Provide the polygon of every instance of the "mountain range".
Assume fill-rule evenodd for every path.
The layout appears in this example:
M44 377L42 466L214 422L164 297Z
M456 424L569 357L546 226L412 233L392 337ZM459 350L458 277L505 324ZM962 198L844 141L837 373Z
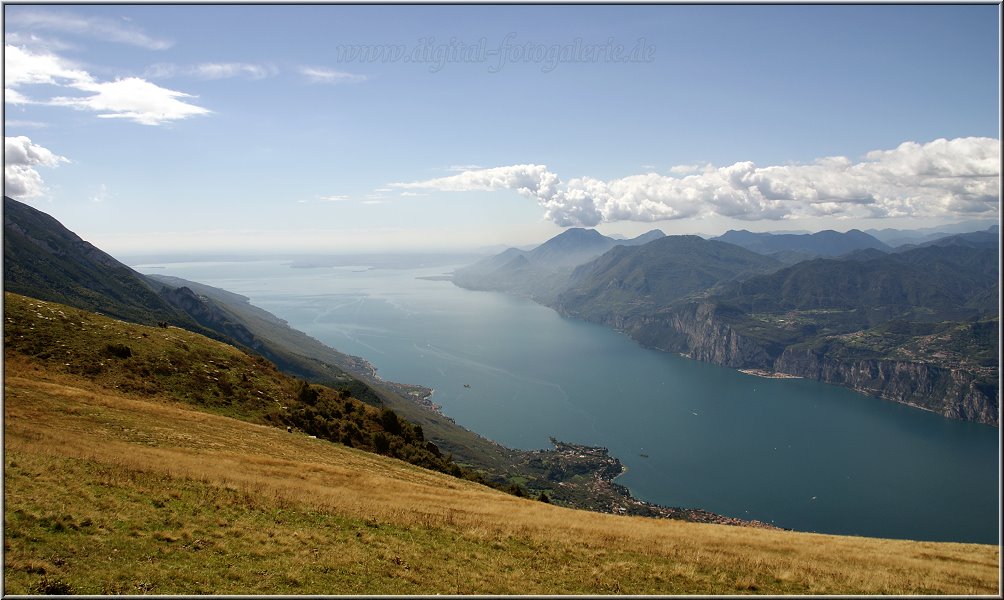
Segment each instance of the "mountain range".
M761 254L773 255L780 253L789 253L809 257L833 257L843 255L858 250L871 248L887 251L891 248L867 233L854 229L844 233L828 230L807 234L784 234L754 233L744 230L731 230L720 236L712 239L733 244Z
M712 240L693 236L661 236L647 242L617 245L589 261L583 248L598 248L598 235L580 231L564 233L538 248L550 248L550 264L565 264L565 270L538 268L524 253L508 251L457 271L452 281L459 286L502 291L532 298L568 316L611 326L626 333L644 345L723 365L775 376L800 376L843 385L864 393L937 412L945 416L997 425L999 416L999 371L997 329L999 321L999 240L994 230L950 234L918 244L893 248L859 230L810 234L757 234L735 230Z
M541 300L547 302L565 287L574 267L589 261L618 246L636 246L664 237L664 232L653 230L634 238L625 240L607 237L592 229L570 228L531 250L510 248L500 253L454 272L452 277L454 282L465 288L482 290L503 291Z

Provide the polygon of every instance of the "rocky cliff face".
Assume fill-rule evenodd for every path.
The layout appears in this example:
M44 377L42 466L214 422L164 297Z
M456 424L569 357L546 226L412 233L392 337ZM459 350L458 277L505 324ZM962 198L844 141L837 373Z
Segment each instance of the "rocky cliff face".
M263 350L261 342L244 325L237 323L211 302L199 296L187 287L172 288L164 286L160 292L160 296L170 304L195 319L195 321L215 332L221 333L246 346L257 351Z
M883 359L848 359L820 354L810 349L787 348L772 366L777 371L849 387L863 393L929 410L950 418L974 421L998 426L999 398L996 386L981 379L978 374L962 369L952 369L930 364Z
M585 320L609 326L624 332L643 345L665 351L683 354L695 359L734 368L752 368L771 369L776 356L780 354L781 348L741 334L719 315L717 306L711 303L693 303L673 310L627 317L613 313L590 317ZM579 314L560 305L554 307L561 315L575 318L584 318Z
M711 302L697 302L667 311L631 317L613 314L587 319L623 331L643 345L665 351L681 353L694 359L734 368L760 369L793 375L851 388L858 392L928 410L950 418L998 425L999 399L996 383L966 369L953 369L925 363L880 359L863 360L829 356L811 349L790 347L745 335L736 330L720 312L720 307ZM559 313L576 319L581 316L560 306L555 306Z
M765 342L740 334L724 320L720 318L715 305L708 303L690 304L670 313L669 324L671 328L686 337L687 349L684 353L695 359L733 368L770 368L779 348L775 348Z

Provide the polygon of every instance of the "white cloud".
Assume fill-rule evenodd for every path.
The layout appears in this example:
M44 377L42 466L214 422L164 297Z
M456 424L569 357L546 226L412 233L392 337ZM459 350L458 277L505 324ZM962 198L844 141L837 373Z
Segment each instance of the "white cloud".
M86 71L57 55L49 53L35 53L19 46L5 45L5 100L10 103L19 104L27 103L65 106L98 112L100 118L121 118L148 125L155 125L199 115L208 114L209 110L181 100L194 97L185 93L161 87L141 78L129 77L107 82L97 81ZM20 91L20 87L43 84L88 93L83 96L60 96L47 98L29 97Z
M120 43L153 50L162 50L173 46L173 41L149 35L128 21L97 17L85 17L70 12L46 10L5 10L6 26L13 29L17 28L31 30L46 30L79 35L105 41Z
M159 125L163 123L198 115L208 114L210 110L179 100L183 98L191 98L191 95L161 87L140 78L130 77L109 82L72 86L93 93L93 95L81 97L58 97L50 99L50 104L96 111L99 118L116 118L127 119L145 125Z
M183 76L206 80L214 80L244 77L253 80L259 80L278 74L278 68L273 65L236 62L222 62L218 63L203 63L192 65L178 65L171 63L158 63L147 68L144 73L145 77L156 79Z
M400 193L401 198L402 197L421 197L429 195L425 193L406 191Z
M328 195L324 196L320 196L319 199L326 202L337 202L349 200L351 198L347 195Z
M5 92L9 94L11 90L23 85L36 85L43 84L64 86L86 83L94 81L89 73L77 67L69 61L51 53L34 53L25 48L5 43L4 72Z
M548 218L560 226L582 225L591 227L605 222L628 221L646 222L716 215L748 220L830 216L843 217L927 217L981 215L989 216L999 214L1000 140L990 138L959 138L951 140L940 139L924 144L905 142L895 149L872 151L856 163L845 157L826 157L809 164L757 167L753 162L740 162L724 167L675 166L670 172L691 175L676 177L652 173L605 181L583 176L563 182L543 165L519 165L465 171L461 174L416 182L390 184L397 188L460 191L509 189L538 200Z
M10 196L21 199L37 197L43 195L45 191L43 180L35 167L39 166L48 167L56 167L60 164L70 162L66 158L55 154L46 148L31 142L30 138L23 136L5 137L4 152L4 193Z
M324 67L308 66L301 66L298 71L311 83L322 83L331 84L352 83L364 81L368 78L364 75L356 74L329 69Z

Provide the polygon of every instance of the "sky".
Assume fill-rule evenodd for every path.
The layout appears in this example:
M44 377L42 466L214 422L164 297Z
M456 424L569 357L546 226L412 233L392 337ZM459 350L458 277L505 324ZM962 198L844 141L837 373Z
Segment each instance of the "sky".
M970 220L1000 220L1000 6L996 5L936 6L432 5L4 5L4 193L38 208L112 255L179 252L355 252L465 249L538 243L571 226L594 227L606 234L632 236L658 227L668 234L718 235L729 229L772 231L924 227Z

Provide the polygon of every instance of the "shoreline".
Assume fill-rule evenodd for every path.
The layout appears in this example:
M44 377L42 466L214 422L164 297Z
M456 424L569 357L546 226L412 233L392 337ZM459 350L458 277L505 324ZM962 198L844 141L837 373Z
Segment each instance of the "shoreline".
M607 448L568 443L551 437L553 449L526 451L528 462L547 468L551 481L557 486L551 501L562 501L571 498L581 501L587 498L593 501L590 506L580 506L577 502L567 503L570 507L612 514L674 519L695 522L779 530L785 529L759 520L747 520L721 515L699 508L669 507L641 500L633 496L627 487L614 480L628 470L618 458L610 455ZM560 477L555 480L554 473L560 473Z

